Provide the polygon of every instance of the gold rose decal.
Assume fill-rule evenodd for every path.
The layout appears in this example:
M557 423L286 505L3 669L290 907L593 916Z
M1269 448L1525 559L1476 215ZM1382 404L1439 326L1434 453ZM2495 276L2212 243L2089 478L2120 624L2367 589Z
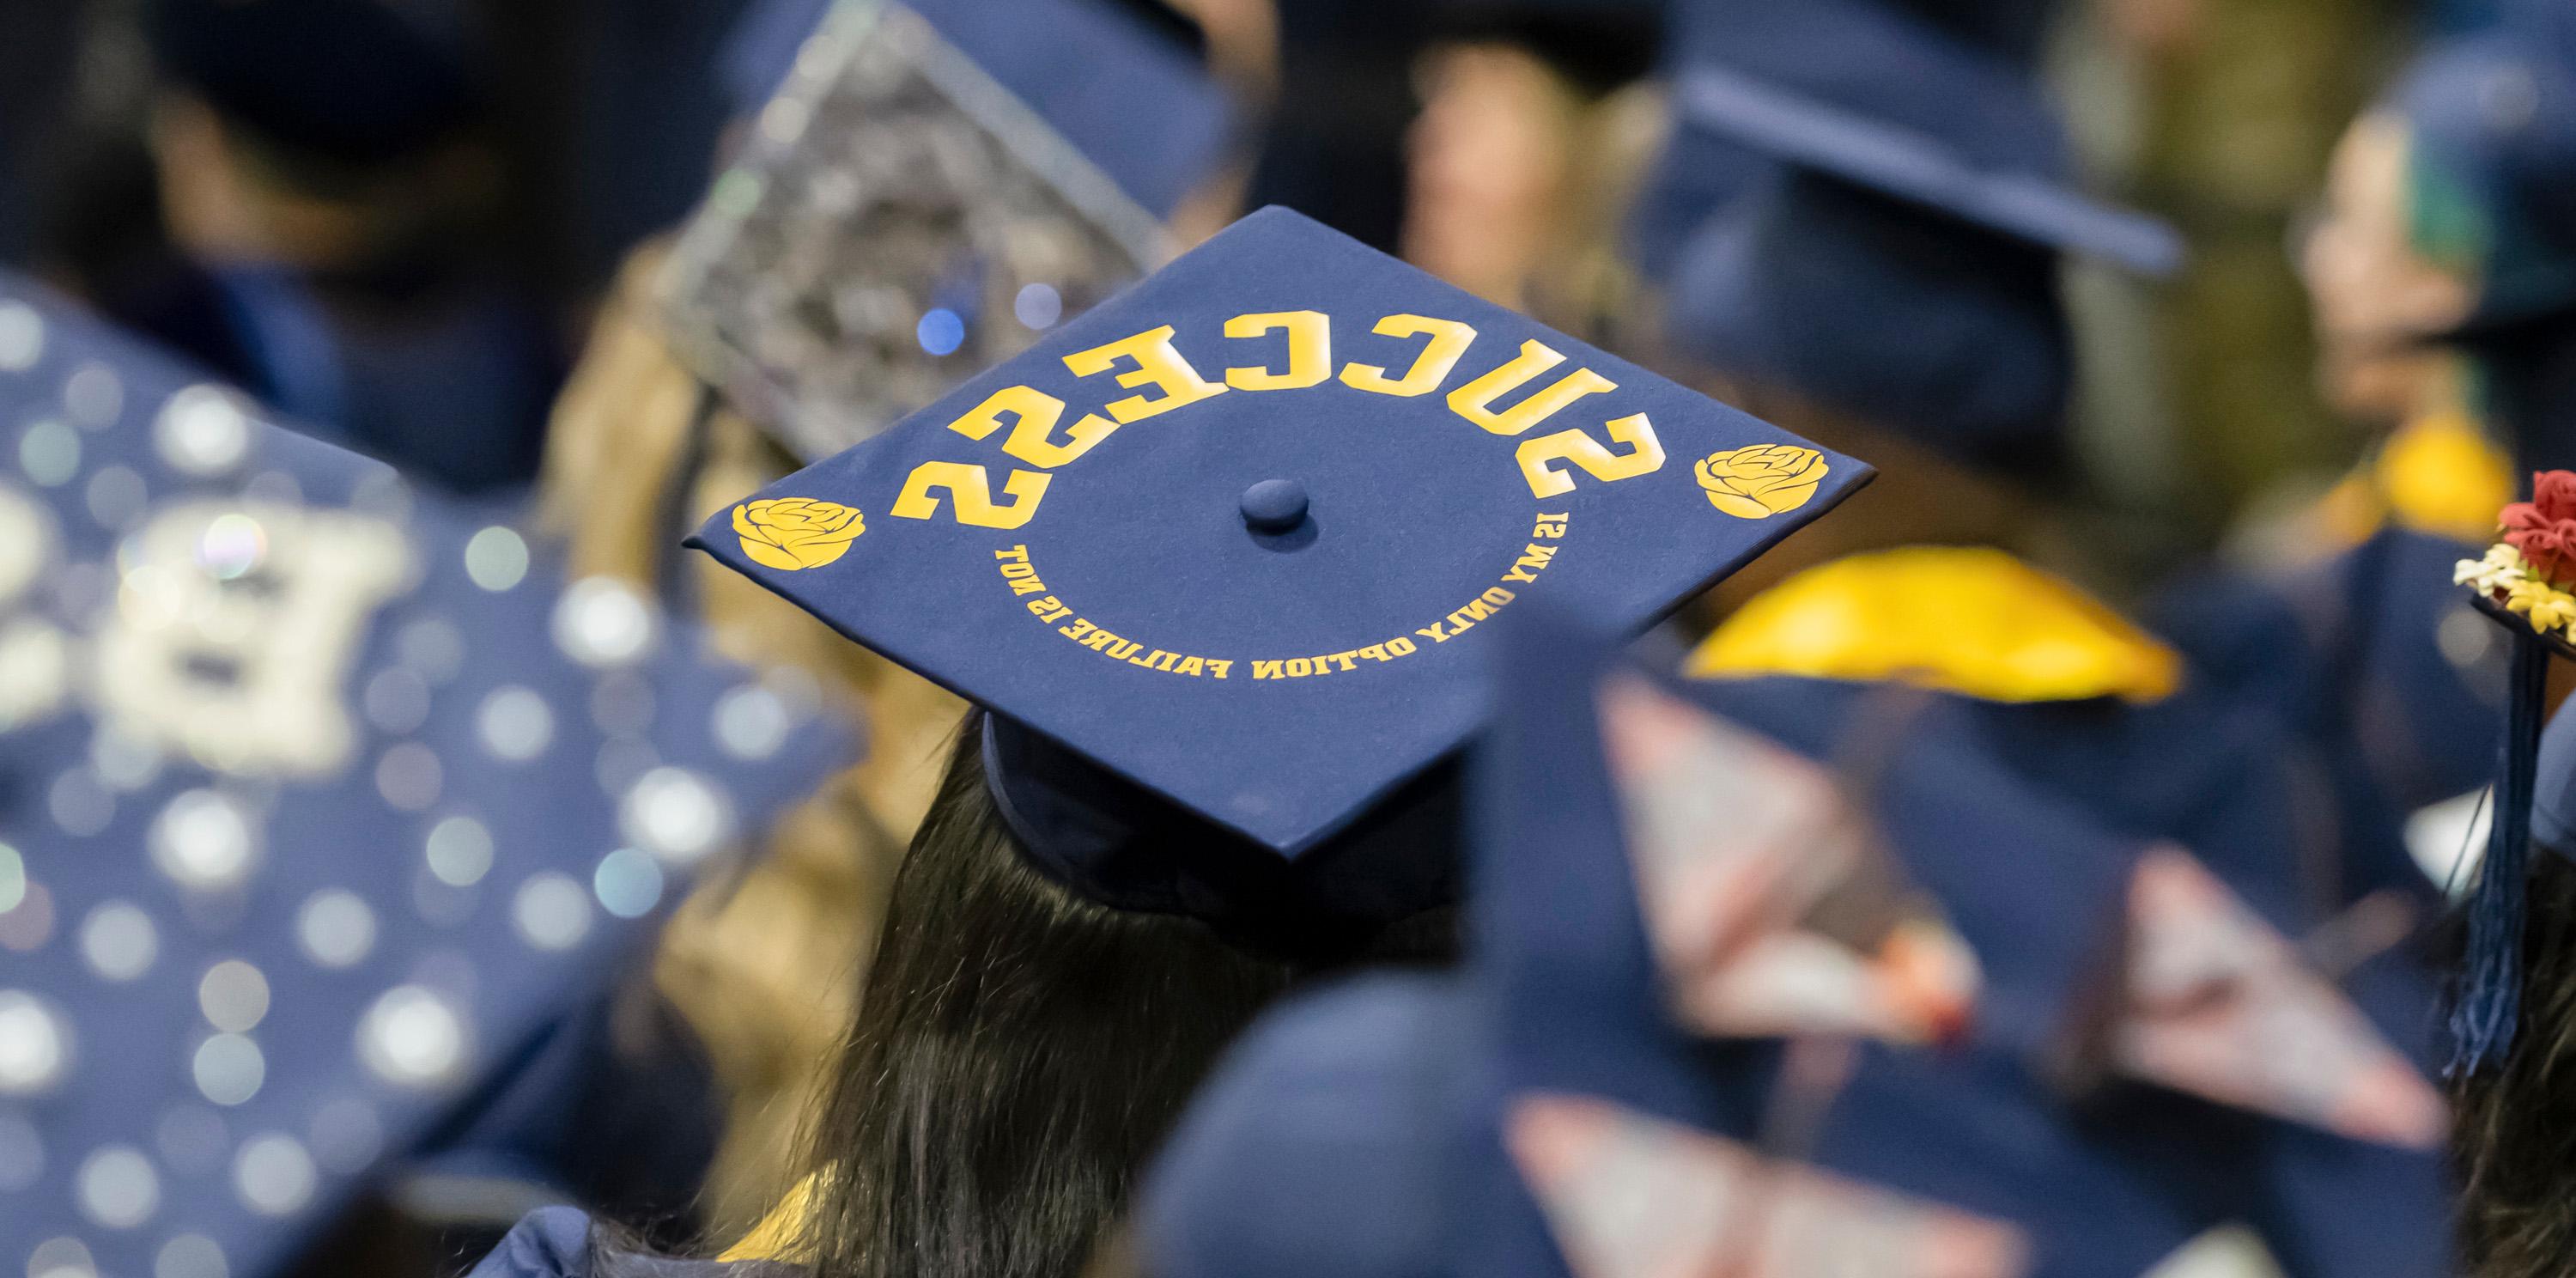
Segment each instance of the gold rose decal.
M1733 517L1756 520L1797 509L1813 497L1830 468L1820 451L1792 445L1757 445L1712 454L1696 466L1697 477L1713 507Z
M837 561L866 529L859 509L818 499L790 497L755 501L735 507L732 520L745 554L763 566L783 571L794 571L821 567Z

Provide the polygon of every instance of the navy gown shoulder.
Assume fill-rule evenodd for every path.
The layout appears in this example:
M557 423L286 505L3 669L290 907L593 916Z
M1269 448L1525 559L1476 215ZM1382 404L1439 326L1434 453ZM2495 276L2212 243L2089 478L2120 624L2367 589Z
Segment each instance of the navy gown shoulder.
M597 1244L592 1218L574 1207L556 1206L530 1212L466 1278L800 1278L805 1271L796 1266L768 1260L720 1261L683 1259L617 1250Z

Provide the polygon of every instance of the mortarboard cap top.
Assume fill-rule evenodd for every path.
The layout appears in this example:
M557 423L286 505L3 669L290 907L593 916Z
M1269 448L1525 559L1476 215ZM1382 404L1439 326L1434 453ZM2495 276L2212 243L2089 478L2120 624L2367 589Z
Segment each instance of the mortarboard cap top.
M1132 200L1166 216L1202 181L1229 137L1233 119L1223 92L1205 68L1205 36L1191 18L1159 0L903 0L760 0L737 21L718 57L718 76L741 115L756 112L788 83L815 34L834 30L827 20L836 10L909 9L927 22L937 35L1110 177Z
M1040 866L1097 900L1211 917L1264 904L1210 876L1219 857L1170 858L1197 840L1144 838L1142 813L1161 813L1311 880L1297 913L1378 918L1445 902L1452 883L1414 857L1359 851L1352 840L1398 845L1436 795L1380 804L1458 748L1480 724L1486 623L1526 596L1553 598L1614 628L1640 629L1863 483L1868 469L1467 294L1288 211L1255 215L880 436L796 474L710 521L693 543L861 642L987 708L993 786Z
M851 740L811 679L758 676L702 656L695 635L618 582L563 583L560 557L490 513L407 484L393 469L265 421L250 401L17 277L0 271L0 417L23 426L16 462L0 480L0 952L0 1243L42 1272L279 1274L392 1165L450 1140L493 1153L495 1100L516 1113L552 1080L539 1042L611 988L696 873L847 764ZM581 1155L510 1142L561 1174ZM630 1166L672 1148L659 1140L618 1153Z

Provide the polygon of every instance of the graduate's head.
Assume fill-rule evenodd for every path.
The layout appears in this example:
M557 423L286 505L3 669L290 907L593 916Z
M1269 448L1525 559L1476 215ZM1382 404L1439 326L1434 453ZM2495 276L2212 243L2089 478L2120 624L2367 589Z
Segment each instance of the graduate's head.
M2432 221L2422 216L2412 193L2411 134L2402 116L2376 110L2357 119L2336 146L2316 223L2300 248L2300 267L2310 296L2318 353L2318 385L2330 404L2345 415L2380 424L2396 422L2424 407L2447 355L2425 348L2415 335L2450 328L2468 313L2472 295L2468 281L2443 261Z
M1660 129L1650 96L1633 89L1655 65L1661 5L1602 0L1445 0L1434 7L1434 38L1414 68L1421 109L1408 133L1408 182L1402 251L1407 260L1478 295L1570 327L1616 318L1627 293L1615 250L1617 226Z
M475 136L490 102L484 55L465 9L449 0L403 3L392 0L149 0L142 15L160 86L150 136L172 234L184 249L204 257L345 265L489 198L492 161Z
M1076 1262L1191 1083L1251 1011L1300 976L1388 957L1441 953L1460 889L1454 755L1481 728L1494 621L1525 599L1551 597L1634 631L1842 497L1868 469L1443 284L1284 210L1263 211L876 438L789 477L716 517L693 543L849 635L979 705L902 871L816 1159L830 1198L815 1238L825 1275L1055 1274ZM1793 483L1741 483L1757 458L1798 461Z
M2067 464L2075 347L2059 288L2062 257L2082 253L2151 274L2174 266L2180 247L2162 226L2077 195L2057 123L2040 97L2018 22L1968 29L1947 21L1942 7L1853 0L1781 6L1706 0L1678 11L1674 152L1645 201L1646 226L1662 229L1667 346L1673 357L1798 423L1888 458L1889 489L1863 499L1881 514L1829 532L1889 541L2005 541L2025 518L2019 496L2061 478ZM1694 176L1723 170L1722 184Z
M2534 5L2530 23L2434 49L2408 68L2383 99L2356 120L2337 147L2316 228L2303 247L2301 263L2315 310L2321 388L2339 409L2380 421L2419 410L2458 344L2475 354L2539 325L2563 325L2576 297L2576 150L2576 69L2537 27L2547 7Z

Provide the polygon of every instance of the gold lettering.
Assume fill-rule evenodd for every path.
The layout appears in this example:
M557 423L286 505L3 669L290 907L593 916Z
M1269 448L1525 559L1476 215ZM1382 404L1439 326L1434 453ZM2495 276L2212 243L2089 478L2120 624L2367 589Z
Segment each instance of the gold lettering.
M1052 469L1076 460L1115 431L1119 424L1088 414L1067 432L1063 443L1050 438L1066 407L1062 400L1022 384L998 390L969 412L949 424L950 429L978 441L987 438L1010 418L1010 432L1003 445L1003 452L1038 467Z
M1354 363L1344 367L1339 380L1356 389L1386 395L1412 398L1436 390L1447 378L1476 338L1476 330L1461 322L1400 313L1383 318L1372 329L1377 335L1400 338L1425 335L1428 339L1410 369L1401 378L1389 379L1384 367Z
M1012 470L1003 489L1014 500L1007 506L993 501L988 476L984 466L943 461L924 461L912 470L889 512L896 517L927 520L937 513L941 504L935 493L944 490L953 496L952 515L958 524L1007 530L1021 528L1033 517L1053 477L1046 473Z
M1330 319L1322 313L1312 310L1239 315L1227 321L1222 331L1228 338L1245 339L1276 331L1287 333L1287 362L1285 371L1275 373L1264 367L1235 367L1227 369L1224 380L1230 388L1249 391L1300 389L1320 384L1331 375Z
M1513 570L1505 575L1505 580L1528 583L1536 580L1535 572L1546 568L1559 548L1552 546L1543 546L1534 542L1526 545L1524 553L1516 562Z
M1122 388L1135 389L1149 385L1162 392L1159 398L1149 399L1141 394L1107 404L1106 411L1122 426L1227 392L1227 385L1206 382L1171 344L1174 328L1168 324L1103 346L1063 356L1063 363L1077 376L1088 377L1109 371L1123 358L1135 366L1115 379ZM1072 430L1080 434L1097 417L1087 417Z
M1646 414L1641 413L1609 422L1605 428L1613 441L1631 446L1628 455L1618 456L1579 430L1569 430L1522 442L1517 451L1517 460L1534 495L1543 498L1561 495L1576 487L1571 475L1548 464L1563 459L1602 482L1615 482L1660 470L1667 456Z
M1451 392L1447 401L1454 412L1493 434L1516 437L1586 395L1616 390L1616 384L1586 368L1579 368L1543 390L1532 393L1508 410L1494 411L1493 404L1564 361L1564 356L1535 340L1525 341L1518 357Z

